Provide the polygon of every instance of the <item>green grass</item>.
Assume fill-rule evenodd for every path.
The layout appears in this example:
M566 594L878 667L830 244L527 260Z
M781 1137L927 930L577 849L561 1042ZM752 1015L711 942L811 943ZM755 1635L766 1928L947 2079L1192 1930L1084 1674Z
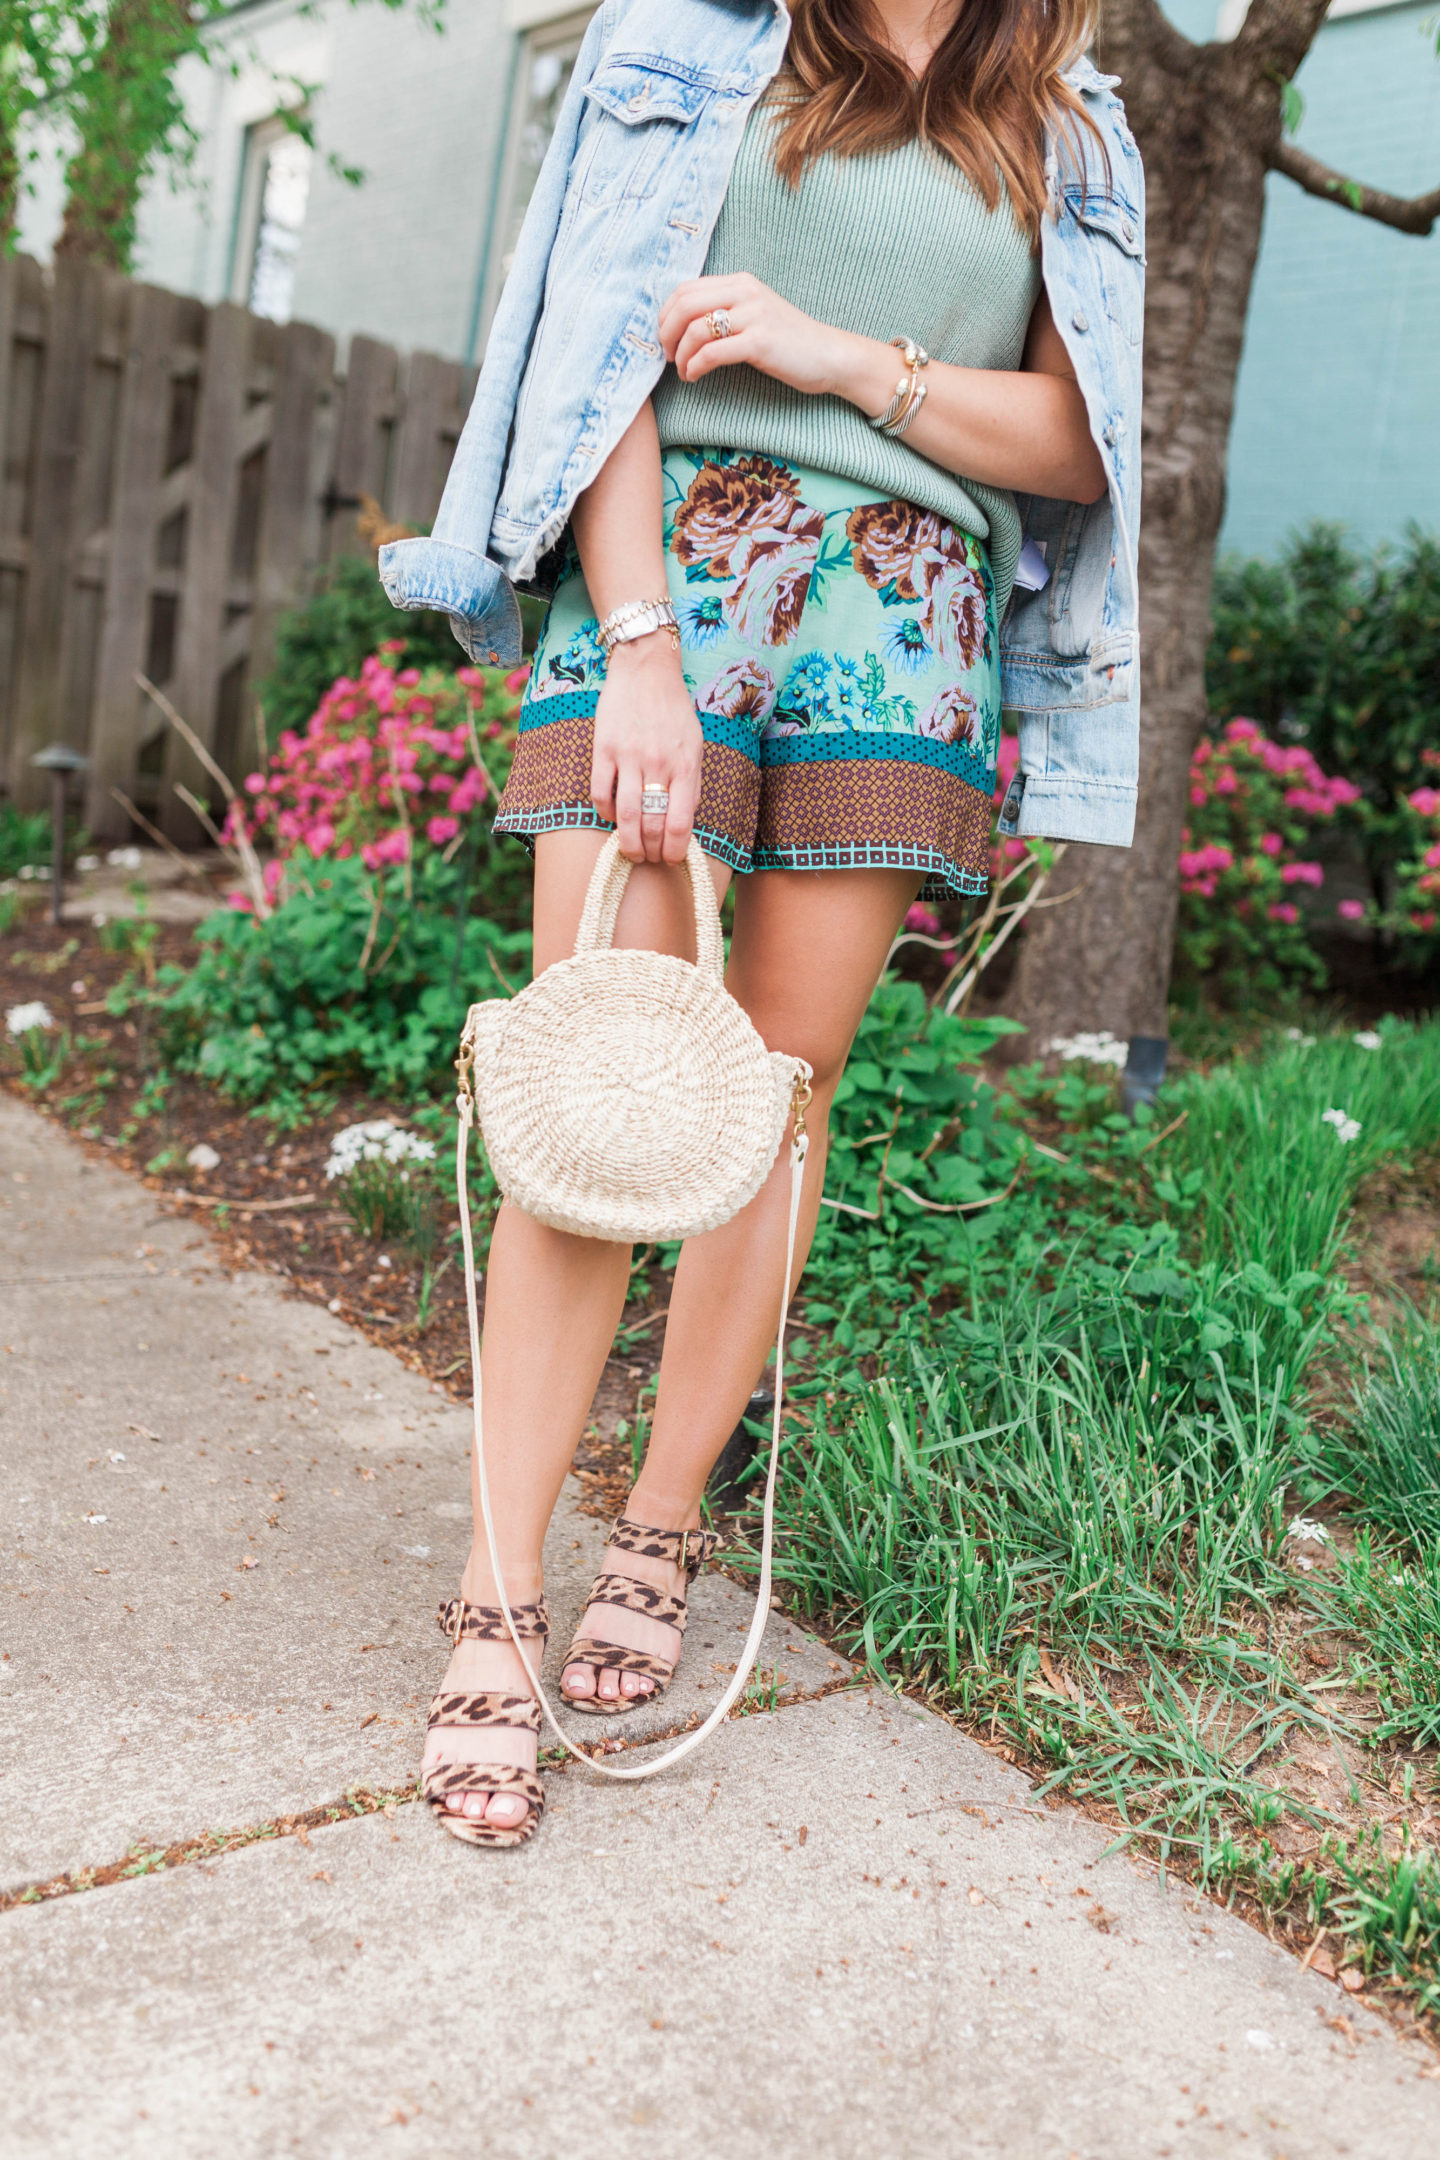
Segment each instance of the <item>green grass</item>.
M1330 1927L1350 1957L1431 2009L1440 2005L1440 1881L1433 1856L1367 1842L1283 1786L1283 1748L1297 1732L1339 1731L1287 1644L1305 1624L1347 1632L1354 1681L1373 1690L1378 1715L1352 1741L1440 1740L1440 1352L1433 1332L1406 1332L1359 1383L1345 1430L1314 1430L1312 1384L1347 1358L1362 1308L1342 1273L1354 1200L1366 1176L1440 1143L1440 1027L1387 1026L1378 1050L1340 1034L1307 1044L1278 1040L1254 1058L1171 1086L1150 1124L1121 1127L1106 1087L1026 1076L1008 1103L986 1090L971 1156L984 1183L1003 1171L1015 1187L975 1232L953 1216L945 1238L902 1197L874 1223L839 1214L817 1246L806 1313L832 1323L811 1370L809 1414L789 1431L781 1479L782 1569L800 1603L846 1648L1012 1747L1054 1788L1090 1802L1211 1888L1249 1896L1296 1927ZM908 1111L891 1056L866 1073L837 1119L841 1194L859 1201L858 1158L874 1130L911 1159L938 1103ZM1376 1527L1331 1579L1297 1575L1285 1559L1287 1521L1332 1488ZM1305 1865L1285 1858L1275 1828L1288 1820L1311 1831ZM1359 1126L1343 1138L1327 1109Z
M1317 1473L1377 1529L1420 1544L1440 1542L1440 1329L1416 1315L1403 1322L1397 1332L1381 1343L1378 1359L1354 1391L1349 1417L1317 1437L1314 1461Z

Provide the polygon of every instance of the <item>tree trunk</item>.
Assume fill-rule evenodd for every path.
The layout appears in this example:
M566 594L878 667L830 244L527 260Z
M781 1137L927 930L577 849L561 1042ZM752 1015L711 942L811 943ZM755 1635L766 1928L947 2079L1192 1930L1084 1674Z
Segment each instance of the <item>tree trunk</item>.
M1163 1036L1178 899L1177 859L1188 802L1188 767L1205 715L1204 677L1213 564L1225 499L1225 460L1248 302L1261 229L1267 160L1280 135L1282 87L1312 40L1325 0L1270 0L1290 34L1283 53L1242 34L1233 44L1194 46L1164 18L1154 0L1104 0L1097 62L1122 77L1121 94L1144 160L1148 190L1140 561L1142 665L1139 805L1134 849L1072 846L1056 876L1061 891L1081 885L1077 899L1031 919L1007 1004L1030 1031L1019 1054L1042 1054L1054 1036L1104 1028L1119 1036Z
M153 161L183 123L183 109L172 82L179 60L198 45L197 25L187 0L113 0L103 50L73 111L81 141L66 171L67 201L55 253L122 271L129 270L140 190Z

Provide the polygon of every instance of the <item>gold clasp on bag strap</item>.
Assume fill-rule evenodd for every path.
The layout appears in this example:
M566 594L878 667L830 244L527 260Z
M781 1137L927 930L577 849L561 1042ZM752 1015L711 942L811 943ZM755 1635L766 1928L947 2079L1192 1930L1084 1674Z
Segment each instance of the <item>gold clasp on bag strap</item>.
M463 1123L469 1127L473 1119L474 1097L473 1084L474 1050L473 1041L467 1032L461 1039L459 1054L454 1062L458 1078L457 1111Z
M793 1146L803 1153L809 1143L804 1111L813 1098L813 1090L805 1073L797 1072L791 1102L793 1121Z

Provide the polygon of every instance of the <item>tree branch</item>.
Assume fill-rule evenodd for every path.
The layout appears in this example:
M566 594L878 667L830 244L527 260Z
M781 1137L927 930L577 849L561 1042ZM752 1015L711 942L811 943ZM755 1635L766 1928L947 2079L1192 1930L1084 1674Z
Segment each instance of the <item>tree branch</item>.
M1129 98L1138 87L1135 81L1143 62L1151 62L1164 74L1184 76L1194 55L1195 45L1164 14L1157 0L1102 0L1095 44L1095 58L1104 71L1122 76L1122 94Z
M1237 59L1259 77L1275 74L1287 81L1292 79L1316 38L1331 0L1251 0L1246 16L1232 44Z
M1269 157L1270 168L1290 178L1310 194L1406 233L1422 236L1430 234L1440 216L1440 187L1416 198L1402 198L1358 183L1333 170L1292 142L1282 139Z

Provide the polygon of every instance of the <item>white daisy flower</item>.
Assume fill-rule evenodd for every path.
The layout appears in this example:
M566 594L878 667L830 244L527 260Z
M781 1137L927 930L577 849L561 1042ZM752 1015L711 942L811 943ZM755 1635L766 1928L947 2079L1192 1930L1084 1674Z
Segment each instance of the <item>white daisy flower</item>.
M50 1030L56 1023L48 1007L42 1001L36 1000L19 1004L8 1009L6 1017L7 1032L14 1038L34 1030Z

